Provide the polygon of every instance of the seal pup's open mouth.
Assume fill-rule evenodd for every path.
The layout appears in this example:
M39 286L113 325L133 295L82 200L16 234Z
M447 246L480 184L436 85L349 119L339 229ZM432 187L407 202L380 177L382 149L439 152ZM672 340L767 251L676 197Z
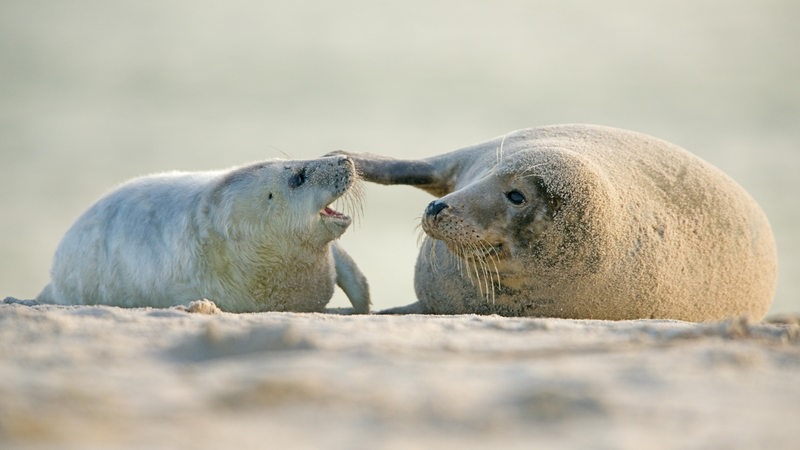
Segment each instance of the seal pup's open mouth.
M319 213L319 214L323 220L332 220L340 222L345 222L349 223L351 221L351 217L341 212L335 210L329 206L325 206Z

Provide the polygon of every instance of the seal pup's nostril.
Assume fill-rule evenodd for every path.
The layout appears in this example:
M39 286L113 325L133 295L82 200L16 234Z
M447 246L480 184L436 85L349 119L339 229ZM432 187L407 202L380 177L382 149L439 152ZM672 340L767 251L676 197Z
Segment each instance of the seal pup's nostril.
M426 207L425 214L429 216L436 216L440 212L448 207L447 203L437 200L433 201Z

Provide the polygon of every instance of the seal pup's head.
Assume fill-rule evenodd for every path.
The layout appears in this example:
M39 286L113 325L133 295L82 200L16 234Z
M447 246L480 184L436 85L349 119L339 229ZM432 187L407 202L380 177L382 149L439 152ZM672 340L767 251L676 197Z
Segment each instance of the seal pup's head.
M358 211L360 206L360 193L355 166L350 158L343 156L334 156L310 160L274 160L247 165L229 172L219 180L212 196L217 211L214 222L228 239L255 239L269 233L269 241L273 242L283 238L314 246L323 245L341 236L353 221L351 217L334 209L331 204L340 199L349 207Z

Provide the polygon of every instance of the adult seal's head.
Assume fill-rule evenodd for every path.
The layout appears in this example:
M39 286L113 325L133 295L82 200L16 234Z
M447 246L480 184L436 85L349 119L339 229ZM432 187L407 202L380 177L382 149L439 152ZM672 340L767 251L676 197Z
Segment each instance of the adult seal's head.
M175 172L138 178L123 185L100 200L81 216L63 238L54 258L51 282L39 296L40 301L67 304L104 304L124 306L170 306L201 298L213 300L224 310L236 312L277 310L322 311L330 299L336 282L344 289L357 312L369 312L369 296L366 280L350 258L334 241L345 232L351 222L350 217L332 208L330 204L341 198L345 204L358 208L357 176L351 159L339 156L303 161L270 160L228 170L209 172Z
M699 321L743 315L760 320L766 313L775 291L776 255L771 229L761 209L739 185L714 167L678 147L643 134L611 128L582 125L563 125L517 131L481 144L419 161L404 161L369 155L352 155L365 179L386 184L413 184L439 197L424 208L422 223L426 236L416 265L415 286L419 302L390 312L468 313L608 319L665 318Z
M611 189L607 182L593 173L574 155L556 150L548 153L545 158L532 158L524 153L513 153L515 141L512 137L507 154L492 162L492 168L472 182L430 203L425 210L422 219L422 228L428 236L441 242L448 250L445 257L451 259L450 254L458 256L456 263L466 263L464 272L484 294L494 300L494 286L516 287L554 276L572 277L597 272L604 263L611 229L616 226L609 196ZM453 261L438 261L440 255L433 246L430 253L421 253L434 268L439 263L447 264ZM571 172L565 183L558 184L546 166L559 167L560 176ZM528 276L534 268L542 276L532 279ZM573 256L569 261L562 256L565 251ZM430 275L422 270L418 275L424 277Z

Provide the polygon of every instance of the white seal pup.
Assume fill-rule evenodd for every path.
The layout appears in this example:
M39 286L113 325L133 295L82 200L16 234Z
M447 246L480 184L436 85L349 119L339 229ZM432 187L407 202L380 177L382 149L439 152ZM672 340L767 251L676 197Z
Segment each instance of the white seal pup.
M427 235L417 261L415 279L418 303L386 311L446 314L469 313L597 319L627 319L654 318L704 321L744 315L758 321L765 316L774 295L777 267L775 243L767 218L753 199L728 176L692 154L665 141L631 131L588 125L560 125L516 131L484 143L421 160L398 160L372 155L350 154L364 179L377 183L414 185L440 198L430 203L423 214L422 227Z
M63 238L55 254L51 272L51 282L36 299L43 303L72 304L100 304L130 307L167 307L205 298L213 301L223 310L231 312L288 311L308 312L324 310L337 284L345 291L356 313L369 313L370 301L367 281L350 257L335 242L351 224L351 217L330 208L331 203L340 198L358 207L356 172L352 161L343 155L304 161L269 160L228 170L204 172L176 172L147 176L127 182L98 201L75 222Z

